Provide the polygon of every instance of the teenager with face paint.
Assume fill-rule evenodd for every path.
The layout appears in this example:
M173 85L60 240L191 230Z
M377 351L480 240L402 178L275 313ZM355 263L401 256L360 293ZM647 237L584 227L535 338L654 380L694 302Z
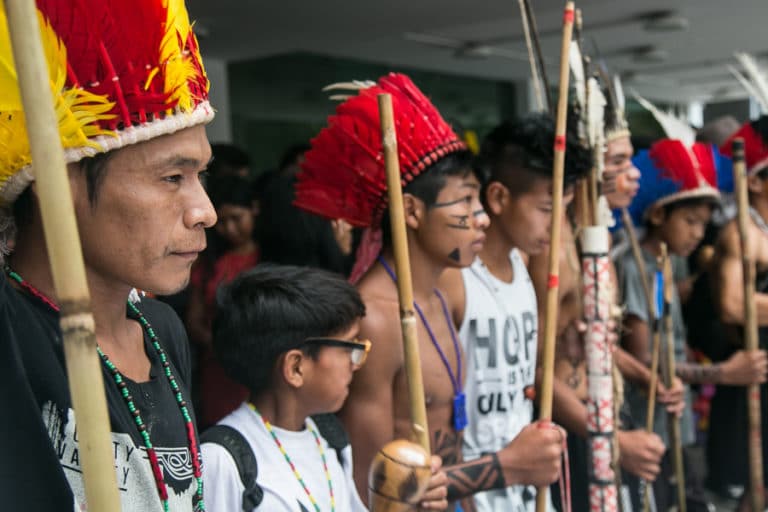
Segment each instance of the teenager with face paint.
M538 311L535 291L526 267L528 255L540 253L548 244L552 215L552 183L554 124L547 115L536 114L497 126L484 141L477 167L482 183L482 201L491 220L483 249L469 268L445 271L441 287L449 293L467 362L466 390L469 422L463 438L463 454L468 459L477 458L483 453L501 450L511 441L523 442L530 450L520 455L521 461L530 464L530 473L553 471L562 450L557 440L545 434L539 423L532 423L537 354ZM532 511L535 507L535 488L516 485L475 494L477 511ZM566 204L573 196L573 182L590 168L589 153L569 136L565 162Z
M404 183L404 208L415 301L418 306L418 335L432 451L442 457L448 482L448 500L452 503L480 491L519 483L548 484L556 478L559 462L548 464L546 471L531 471L539 463L525 443L513 442L502 449L472 461L463 462L461 451L462 433L467 424L464 387L467 364L450 313L453 305L436 286L445 269L469 266L483 246L488 219L480 200L480 184L471 168L471 158L464 145L423 95L403 75L389 75L340 106L329 125L313 142L313 149L307 153L297 190L297 205L333 218L340 218L369 228L358 256L357 268L373 263L357 285L368 311L361 323L360 334L373 342L366 366L356 374L341 416L350 434L355 458L355 479L362 495L367 488L367 470L374 455L388 440L411 435L397 292L392 272L393 260L388 235L383 162L375 157L381 150L375 95L383 91L392 93L396 119L401 171ZM338 144L345 136L338 127L353 124L366 137L356 136L355 147ZM554 429L542 429L540 434L554 444L561 442L561 433ZM354 167L356 178L339 180L340 168ZM330 148L344 147L324 166ZM472 510L472 500L462 501L463 510ZM365 181L357 189L355 181ZM383 246L376 243L383 236Z

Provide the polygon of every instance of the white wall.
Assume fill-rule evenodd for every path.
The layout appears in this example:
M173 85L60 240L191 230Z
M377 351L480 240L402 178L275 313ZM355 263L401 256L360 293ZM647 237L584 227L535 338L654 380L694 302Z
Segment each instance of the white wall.
M229 88L229 84L226 61L219 59L204 57L204 61L206 72L210 81L210 101L216 111L215 119L207 126L207 130L208 137L211 142L232 142L232 126L230 110Z

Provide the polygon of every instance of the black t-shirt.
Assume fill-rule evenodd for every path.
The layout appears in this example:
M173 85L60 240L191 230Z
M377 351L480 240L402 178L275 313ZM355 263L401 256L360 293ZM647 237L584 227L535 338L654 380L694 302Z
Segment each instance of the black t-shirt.
M0 278L0 429L5 448L0 453L0 493L3 497L3 510L46 511L74 511L83 506L84 496L74 415L69 394L58 315L42 302L11 286L6 279ZM155 350L145 333L145 350L151 362L150 381L138 383L126 379L129 390L145 424L161 464L171 511L191 511L197 486L193 474L185 423ZM123 512L162 511L162 506L143 442L132 416L110 373L102 366L110 418L117 479ZM180 320L166 304L150 299L144 299L137 305L154 330L170 361L170 367L192 415L189 386L190 360L186 335Z

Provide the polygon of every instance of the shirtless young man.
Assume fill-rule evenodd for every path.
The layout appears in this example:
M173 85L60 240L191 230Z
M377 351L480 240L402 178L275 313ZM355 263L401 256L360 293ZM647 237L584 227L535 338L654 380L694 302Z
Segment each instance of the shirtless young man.
M513 439L533 427L533 392L536 378L538 311L535 291L526 267L528 256L542 251L548 243L552 216L552 149L550 141L554 139L554 124L547 115L535 114L497 126L484 140L477 168L482 180L482 200L491 221L483 248L469 268L445 271L440 287L449 294L467 359L466 389L469 424L464 434L463 455L472 460L484 453L501 449ZM524 486L512 486L475 494L477 511L492 512L498 510L513 512L533 511L535 504L535 490ZM572 199L572 183L590 168L590 154L569 137L565 164L566 204Z
M581 268L572 225L564 218L562 233L559 269L559 306L553 403L553 417L568 430L571 467L573 501L577 510L588 506L586 470L587 400L587 376L585 347L583 338ZM632 164L633 149L627 127L620 110L610 105L606 108L606 149L604 156L603 190L611 208L628 207L637 191L640 173ZM653 480L659 472L661 459L665 448L659 437L639 429L617 431L621 467L644 480ZM549 251L546 247L541 253L530 257L529 268L537 293L540 308L545 308ZM650 374L646 367L618 347L615 352L616 363L620 371L628 378L647 384ZM678 391L669 392L661 387L657 400L675 410L681 407L682 394Z
M725 329L725 338L718 361L723 361L740 353L753 358L764 357L768 338L768 289L766 281L768 266L768 116L763 116L756 121L744 125L733 137L745 137L745 158L747 166L750 222L748 226L748 254L755 263L757 276L755 299L760 351L753 353L737 351L743 344L741 327L744 321L744 315L741 249L737 221L733 220L722 228L715 251L711 289L720 292L712 296ZM711 405L710 435L707 451L711 479L722 484L748 485L746 395L744 387L719 385ZM768 415L768 387L763 383L761 387L761 405L763 452L763 472L767 477L768 449L766 419ZM745 490L738 511L750 511L749 492ZM723 149L730 152L730 140Z
M354 183L346 182L346 191L332 185L338 182L339 165L323 165L343 155L328 153L342 137L337 126L355 124L359 133L366 121L362 112L371 112L366 128L375 132L369 139L373 151L346 150L356 159L343 157L344 162L384 189L383 162L363 159L362 154L377 154L380 150L374 96L379 92L392 92L398 126L410 126L410 132L398 131L401 174L405 180L404 208L415 301L419 307L418 334L432 452L441 456L448 479L448 501L454 502L482 490L522 483L545 485L555 480L559 468L561 432L554 428L531 428L502 450L462 464L461 437L465 426L463 392L466 363L450 316L451 305L436 288L444 269L468 266L482 247L488 220L479 199L480 184L470 168L471 159L462 142L409 80L401 75L389 75L340 106L328 127L313 142L313 149L307 153L297 188L299 206L335 218L371 228L368 238L383 217L384 251L358 285L367 313L361 324L360 335L374 342L366 366L356 375L341 415L352 440L356 482L363 495L367 495L367 473L371 460L382 445L393 439L412 435L399 317L397 291L391 272L393 261L387 237L386 199L381 195L369 195L353 204L341 198L357 197ZM371 262L379 252L378 248L365 246L358 253L358 266L365 263L361 257L368 254ZM311 196L313 190L324 189L325 197ZM471 510L471 500L463 501L464 510Z

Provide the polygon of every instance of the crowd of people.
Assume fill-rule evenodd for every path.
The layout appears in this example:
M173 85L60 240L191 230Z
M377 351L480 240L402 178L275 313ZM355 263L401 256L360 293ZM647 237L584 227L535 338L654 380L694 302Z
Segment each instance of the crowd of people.
M591 207L611 230L605 341L610 345L612 476L621 510L671 510L683 494L687 511L715 510L705 489L731 494L738 511L749 511L747 386L761 384L762 434L766 434L768 358L764 349L768 322L768 116L748 122L715 139L706 130L678 129L650 104L666 136L636 148L622 106L607 81L597 153L579 132L579 105L573 105L561 144L551 113L532 113L504 121L487 133L474 154L409 76L393 72L373 82L343 83L345 97L319 134L288 149L274 170L259 173L241 148L208 142L204 125L213 118L202 60L183 5L155 0L138 0L146 17L126 19L136 1L37 2L51 66L76 220L79 229L109 416L118 489L123 511L363 511L382 503L405 510L497 511L530 512L542 492L546 510L587 512L595 509L594 408L587 307L583 212ZM6 276L0 280L0 391L8 449L0 464L0 484L9 510L88 510L82 460L94 448L80 445L59 320L73 305L58 299L31 156L19 96L4 90L0 119L0 257ZM395 242L388 196L377 95L392 96L406 238L430 452L423 463L428 479L397 482L395 496L383 493L382 484L397 477L377 465L376 458L391 441L414 437L409 372L403 347ZM740 237L731 209L733 139L745 139L750 224L747 251L756 264L756 311L761 349L745 350L743 343L745 316ZM558 287L552 418L536 420L542 391L547 293ZM97 24L96 7L148 34L141 45L125 46L117 26ZM655 338L669 339L675 373L655 375ZM554 196L562 193L564 206L558 253L551 255ZM562 190L555 190L555 152L565 151ZM666 290L665 326L650 294ZM600 171L597 203L586 200L595 168ZM675 448L681 450L685 484L675 470ZM0 51L11 53L6 33ZM101 51L98 65L86 56ZM553 280L552 257L560 268Z

